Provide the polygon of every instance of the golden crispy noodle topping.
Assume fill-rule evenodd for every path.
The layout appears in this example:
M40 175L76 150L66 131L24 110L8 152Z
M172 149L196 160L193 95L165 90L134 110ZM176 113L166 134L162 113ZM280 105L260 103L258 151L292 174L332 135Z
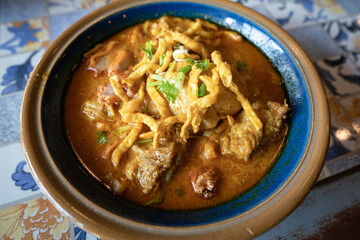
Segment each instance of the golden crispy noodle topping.
M118 110L122 123L133 127L117 145L112 147L111 161L116 168L121 158L139 139L148 141L152 141L152 148L158 148L160 136L177 124L181 126L179 136L183 142L187 141L191 134L199 132L206 123L202 125L208 109L212 110L208 115L214 116L215 126L220 118L211 106L217 102L219 94L219 83L223 85L236 95L236 99L241 103L245 113L257 130L262 129L262 123L253 110L250 103L239 90L238 86L232 80L232 73L229 65L223 61L220 51L212 51L210 60L209 50L197 40L202 39L211 41L216 38L216 42L221 41L221 36L226 35L233 36L231 31L212 31L218 30L218 26L199 19L194 20L190 28L184 29L177 25L176 18L163 17L157 25L145 23L142 29L149 37L149 41L145 43L142 49L144 56L141 61L127 70L127 74L121 75L109 75L109 82L116 96L121 99ZM228 114L227 118L230 124L234 123L234 117ZM135 94L128 94L132 92L135 88ZM241 37L236 38L241 42ZM103 48L102 44L99 48Z
M221 80L225 87L229 88L232 92L236 94L237 98L237 100L241 103L244 110L246 114L256 128L258 130L259 130L263 127L262 123L254 111L248 99L247 100L239 90L237 86L232 80L232 76L231 72L230 67L229 65L222 61L221 53L218 51L214 51L211 55L212 59L217 66L217 68L219 72Z

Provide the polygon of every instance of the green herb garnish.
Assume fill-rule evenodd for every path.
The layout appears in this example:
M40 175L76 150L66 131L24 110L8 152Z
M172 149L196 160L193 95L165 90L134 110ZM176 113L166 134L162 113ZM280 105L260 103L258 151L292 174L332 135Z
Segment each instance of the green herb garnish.
M160 191L158 195L153 199L146 203L145 206L157 204L160 204L162 201L163 203L163 201L165 197L165 193L162 191Z
M178 90L175 86L170 84L169 82L165 80L166 81L162 81L162 84L158 86L158 89L164 93L166 98L173 103L175 103L175 101L177 98L178 94Z
M185 58L185 59L189 64L194 65L195 63L199 63L197 62L201 60L197 60L189 58Z
M148 55L148 57L152 58L153 56L153 50L155 50L152 46L155 42L152 40L147 42L146 41L145 46L142 46L142 50Z
M118 136L125 132L129 131L132 127L131 125L127 125L119 127L115 133L115 136Z
M98 135L97 140L98 140L97 143L100 144L100 143L105 144L107 140L107 132L105 131L99 130L96 134Z
M204 97L206 95L207 89L207 88L204 82L201 82L200 86L197 90L196 95L197 93L198 98Z
M159 81L163 80L164 77L160 75L155 74L151 74L150 77L151 78Z
M147 86L151 86L149 87L154 86L158 86L162 84L162 81L153 81L155 82L147 83Z
M238 71L242 71L246 70L246 63L244 62L238 61L238 68L237 66Z
M177 43L177 47L176 45L175 49L180 49L184 47L178 42Z
M166 54L165 53L159 57L159 65L162 66L163 65Z
M210 69L210 60L208 59L204 59L206 60L201 60L200 62L195 65L198 69L201 69L206 71Z
M210 61L209 59L201 60L196 60L189 58L185 58L186 61L192 65L194 65L194 63L197 69L205 70L206 71L210 69Z
M178 72L178 73L175 79L174 86L178 89L182 89L185 78L185 73L181 72Z
M149 76L154 79L157 79L158 81L147 83L147 86L157 86L157 89L163 92L164 93L166 98L173 103L174 103L177 98L178 94L178 88L168 82L166 79L159 75L158 75L153 74Z
M190 70L191 72L191 65L186 65L188 66L185 66L179 69L178 72L181 72L185 74L189 72Z
M176 169L175 165L173 165L169 170L166 175L165 177L165 181L167 182L171 182L170 181Z

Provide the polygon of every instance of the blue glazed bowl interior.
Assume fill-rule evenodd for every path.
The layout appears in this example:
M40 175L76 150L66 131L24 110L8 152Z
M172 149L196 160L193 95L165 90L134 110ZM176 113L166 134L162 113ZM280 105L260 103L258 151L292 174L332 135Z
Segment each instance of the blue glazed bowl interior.
M51 154L57 166L72 185L81 193L96 204L109 211L128 219L143 223L164 226L194 226L212 223L227 219L246 212L263 202L277 192L290 177L301 162L304 153L308 144L311 129L312 109L308 85L302 72L291 54L281 42L267 30L257 23L229 10L198 3L182 2L170 2L168 3L153 3L124 10L93 23L69 45L55 64L49 75L44 91L42 102L42 121L44 136ZM285 147L280 157L272 169L259 183L244 194L224 204L211 208L192 211L167 211L143 207L126 201L115 196L89 174L79 162L68 141L65 129L63 115L63 104L67 86L77 65L82 61L83 54L91 49L97 44L126 28L145 20L161 17L163 15L167 15L191 18L202 18L239 32L262 51L274 65L283 77L291 111L290 126Z

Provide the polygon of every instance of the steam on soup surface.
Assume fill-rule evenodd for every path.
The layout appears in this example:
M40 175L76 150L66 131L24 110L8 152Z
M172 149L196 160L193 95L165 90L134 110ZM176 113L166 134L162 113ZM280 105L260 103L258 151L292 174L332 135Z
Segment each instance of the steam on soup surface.
M245 192L260 180L274 163L282 147L287 130L286 114L289 109L279 75L270 62L253 46L237 33L200 19L175 18L165 16L129 28L112 37L85 54L84 59L74 74L65 99L65 121L68 137L79 159L89 172L117 195L142 205L175 210L195 209L213 206L231 199Z

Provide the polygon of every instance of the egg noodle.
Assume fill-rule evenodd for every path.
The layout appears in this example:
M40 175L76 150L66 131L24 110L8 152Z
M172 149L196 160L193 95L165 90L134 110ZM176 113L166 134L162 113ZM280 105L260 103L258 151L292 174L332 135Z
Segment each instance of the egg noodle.
M218 26L200 19L192 21L191 27L183 31L179 30L171 30L171 26L175 25L179 19L164 16L160 19L160 23L155 27L150 25L150 21L144 23L143 31L153 36L153 40L146 43L143 49L146 53L141 61L134 66L131 73L125 78L120 80L117 75L109 75L109 81L115 93L124 103L120 109L121 121L132 125L132 129L113 151L111 158L113 165L117 166L122 155L131 148L137 139L152 139L153 148L157 148L159 144L159 133L177 123L182 124L180 136L185 143L189 137L189 127L191 126L194 133L198 133L201 121L208 108L217 102L220 80L223 85L236 95L237 99L241 104L246 114L257 130L263 129L262 123L252 108L250 104L233 81L230 66L222 60L222 54L218 51L214 51L210 54L205 46L196 39L202 38L206 40L222 34L234 34L228 30L214 32L210 30L218 30ZM186 114L172 115L168 104L176 104L176 93L182 89L186 90L191 103L187 106ZM160 118L156 119L149 115L137 111L146 94L147 94L159 110ZM121 85L126 84L130 87L146 75L148 76L139 89L136 98L130 100ZM150 132L140 133L143 123L150 128ZM199 85L205 85L203 93L199 96Z

